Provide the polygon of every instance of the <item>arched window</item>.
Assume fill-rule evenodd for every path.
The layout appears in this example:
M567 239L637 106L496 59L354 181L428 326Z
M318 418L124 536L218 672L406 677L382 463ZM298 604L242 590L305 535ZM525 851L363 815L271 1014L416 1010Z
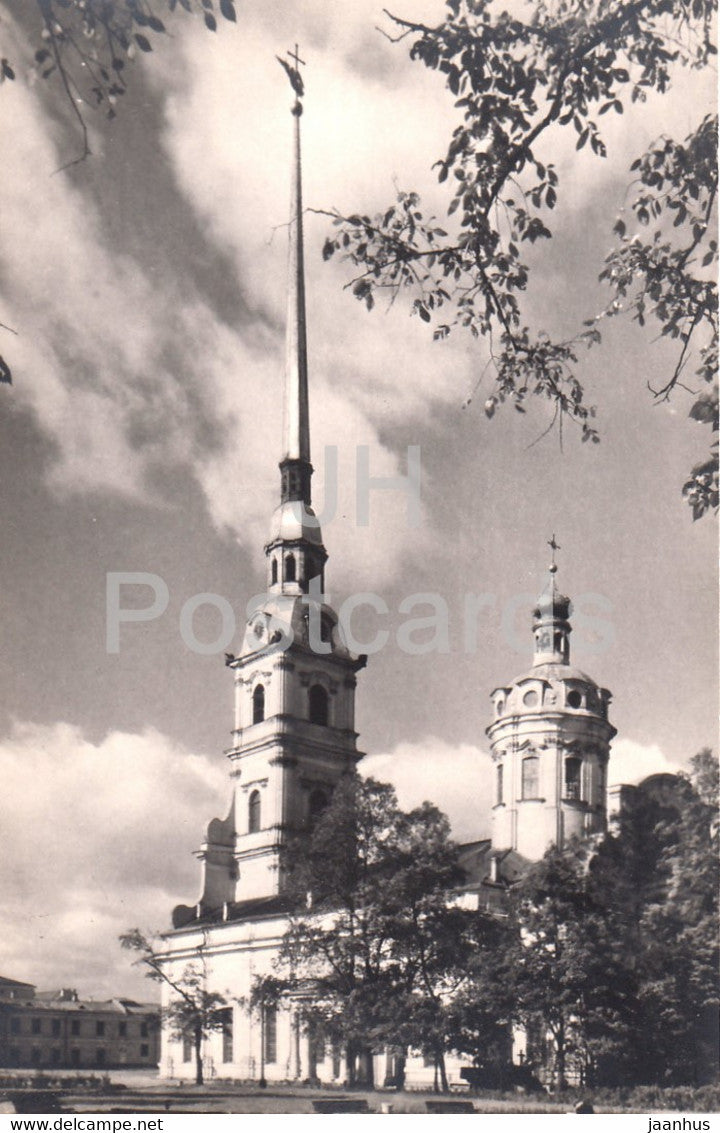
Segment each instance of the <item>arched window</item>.
M296 561L293 554L288 554L285 559L285 564L284 577L286 582L294 582L296 579Z
M496 804L503 804L503 763L498 763L496 770Z
M328 695L325 689L320 685L315 684L309 689L309 717L311 722L317 724L324 726L328 724Z
M253 691L253 725L263 721L265 717L265 692L263 684L258 684Z
M258 832L261 828L261 797L258 789L251 792L248 803L248 832L253 833Z
M569 799L573 799L577 800L581 798L581 759L574 757L570 757L565 760L565 797Z
M313 826L327 806L328 802L326 793L322 789L318 788L312 791L309 798L308 807L308 819L310 826Z
M278 578L278 572L277 561L274 557L271 564L271 583L276 585Z
M539 761L536 756L527 756L522 761L522 799L538 798L539 794L539 773L538 769Z

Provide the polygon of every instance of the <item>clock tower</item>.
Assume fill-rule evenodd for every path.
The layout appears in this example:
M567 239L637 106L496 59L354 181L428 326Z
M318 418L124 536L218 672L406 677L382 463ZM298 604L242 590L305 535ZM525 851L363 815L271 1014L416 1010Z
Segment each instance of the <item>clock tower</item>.
M354 712L356 673L366 662L346 649L335 611L323 600L326 554L320 527L311 505L311 476L303 238L300 133L302 81L296 70L292 71L297 98L292 109L294 146L289 232L288 304L279 505L273 515L266 549L267 591L248 621L239 654L226 656L235 682L235 715L232 747L228 750L234 798L227 818L212 820L198 855L203 864L203 890L195 915L222 914L231 904L279 896L283 890L282 850L289 840L307 830L327 803L339 778L353 769L363 753L357 751ZM182 905L176 912L176 925L185 921L189 911Z

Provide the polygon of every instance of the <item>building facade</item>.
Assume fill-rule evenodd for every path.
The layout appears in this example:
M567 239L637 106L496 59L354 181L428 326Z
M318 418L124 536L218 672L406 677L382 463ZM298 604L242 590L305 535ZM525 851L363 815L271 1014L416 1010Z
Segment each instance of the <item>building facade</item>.
M0 1066L45 1069L73 1068L98 1071L121 1067L142 1067L155 1070L159 1057L160 1013L157 1004L140 1003L124 997L105 1001L80 999L73 989L36 993L32 985L24 985L31 988L31 996L1 996L0 1001Z

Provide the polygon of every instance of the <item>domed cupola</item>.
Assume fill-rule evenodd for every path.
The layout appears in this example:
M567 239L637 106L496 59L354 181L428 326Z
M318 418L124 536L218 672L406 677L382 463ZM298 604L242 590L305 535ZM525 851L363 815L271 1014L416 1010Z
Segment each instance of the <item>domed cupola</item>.
M549 582L533 609L534 658L532 667L505 686L493 690L494 721L487 729L496 770L496 798L493 813L493 848L514 849L531 860L538 860L551 844L562 846L569 838L586 836L605 829L607 768L610 742L616 731L608 721L609 691L598 686L589 675L570 664L571 600L556 589L554 551L558 549L554 536L550 544L553 550Z

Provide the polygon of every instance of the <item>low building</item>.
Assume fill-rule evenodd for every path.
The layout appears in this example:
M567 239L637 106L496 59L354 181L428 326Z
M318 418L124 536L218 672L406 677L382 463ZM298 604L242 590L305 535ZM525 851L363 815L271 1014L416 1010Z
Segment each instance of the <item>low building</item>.
M30 989L30 995L0 995L0 1066L44 1069L67 1068L100 1070L122 1067L145 1067L153 1070L158 1064L160 1013L157 1004L141 1003L125 998L105 1000L82 1000L73 989L36 993L33 985L16 985ZM2 985L13 985L16 981L2 980Z

